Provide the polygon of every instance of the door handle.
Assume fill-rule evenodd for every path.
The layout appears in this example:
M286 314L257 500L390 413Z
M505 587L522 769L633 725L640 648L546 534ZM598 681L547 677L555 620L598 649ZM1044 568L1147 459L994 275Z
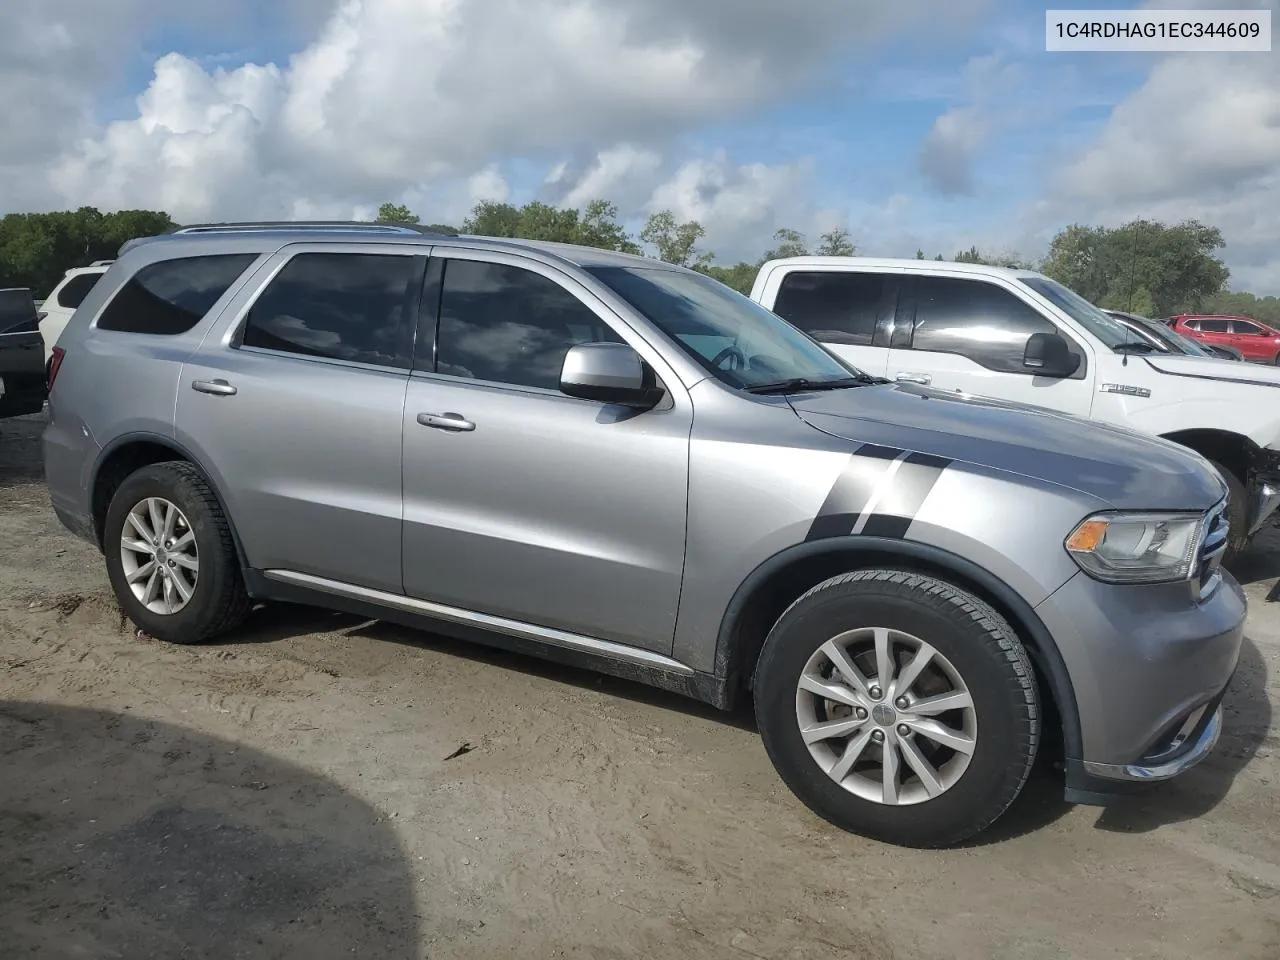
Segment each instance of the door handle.
M912 373L904 372L896 375L895 380L898 382L907 382L925 385L930 384L932 379L931 375L922 373Z
M419 413L416 418L418 424L434 428L456 432L469 432L475 430L475 424L456 413L449 412L439 414Z
M199 392L217 396L231 396L237 394L237 388L223 379L197 380L191 383L192 389Z

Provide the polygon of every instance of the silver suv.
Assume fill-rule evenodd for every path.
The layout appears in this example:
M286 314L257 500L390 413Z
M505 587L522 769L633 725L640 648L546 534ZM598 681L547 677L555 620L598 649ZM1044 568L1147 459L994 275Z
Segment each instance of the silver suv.
M1228 534L1225 486L1205 459L1174 444L1040 410L868 377L759 305L698 273L638 257L548 243L429 236L403 228L238 227L196 229L129 244L76 312L56 349L45 450L51 500L63 524L101 547L111 584L126 614L150 636L177 643L199 643L236 627L255 600L306 602L512 647L677 691L726 708L750 694L766 749L783 779L816 813L852 831L913 847L957 844L996 821L1019 793L1042 745L1064 763L1068 801L1101 802L1128 786L1171 777L1205 757L1219 736L1221 699L1236 664L1247 606L1239 586L1219 565Z

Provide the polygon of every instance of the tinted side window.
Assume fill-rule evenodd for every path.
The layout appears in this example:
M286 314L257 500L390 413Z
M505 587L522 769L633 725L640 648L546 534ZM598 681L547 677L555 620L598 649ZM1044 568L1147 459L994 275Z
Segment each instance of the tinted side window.
M868 345L872 343L885 280L882 275L854 272L793 272L785 275L776 298L774 312L820 341L838 344Z
M622 342L620 337L585 304L549 278L522 268L502 264L450 259L444 270L437 348L438 373L521 386L557 389L563 360L570 347L585 342Z
M242 345L323 358L403 368L408 368L414 308L421 282L422 259L404 255L324 253L307 253L294 256L266 287L248 312Z
M142 268L118 291L97 321L97 329L123 332L172 335L184 333L196 325L230 286L256 258L256 253L193 257L161 261Z
M102 273L87 273L77 275L69 279L57 293L56 300L58 306L64 308L73 310L79 307L87 295L101 277Z
M0 290L0 334L8 334L24 332L35 332L39 330L37 313L31 291L27 288L11 288Z
M992 284L980 281L934 277L921 277L916 280L916 302L913 349L958 354L992 370L1033 375L1022 363L1027 340L1034 333L1056 333L1057 327L1033 308L1008 292Z
M1255 324L1246 321L1234 320L1230 322L1231 324L1231 333L1236 334L1258 336L1263 335L1265 331Z
M1230 332L1230 325L1229 321L1222 319L1203 318L1195 322L1195 329L1202 332L1222 333L1226 333Z

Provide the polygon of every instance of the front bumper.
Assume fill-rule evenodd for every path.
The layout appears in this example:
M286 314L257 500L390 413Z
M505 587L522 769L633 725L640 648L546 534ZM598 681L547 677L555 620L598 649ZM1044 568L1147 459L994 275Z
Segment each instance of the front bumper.
M1211 753L1221 732L1221 703L1239 658L1247 607L1243 592L1231 575L1223 570L1220 583L1206 599L1199 600L1191 583L1109 586L1079 574L1039 605L1037 612L1057 642L1074 690L1081 734L1079 755L1066 757L1068 801L1096 803L1140 785L1176 777Z
M1280 503L1280 450L1262 449L1254 456L1248 478L1247 489L1249 500L1246 513L1246 526L1247 536L1252 537L1268 520L1273 518Z

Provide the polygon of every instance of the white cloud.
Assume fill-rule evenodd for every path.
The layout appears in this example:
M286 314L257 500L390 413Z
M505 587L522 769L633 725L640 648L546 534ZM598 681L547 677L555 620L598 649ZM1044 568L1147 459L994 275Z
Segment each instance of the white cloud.
M7 95L32 78L48 86L29 116L11 94L0 116L6 130L40 130L0 142L0 167L25 160L23 144L39 143L40 165L23 169L26 196L102 206L165 206L179 219L282 215L301 203L312 209L343 210L465 179L507 159L576 155L595 158L570 188L571 197L655 174L654 150L680 132L786 96L838 51L871 45L909 24L940 31L984 5L985 1L907 0L889 6L870 0L813 0L781 15L771 0L484 0L343 0L333 5L314 42L280 64L246 64L236 69L216 56L167 55L155 63L154 79L137 102L137 115L97 129L91 121L95 93L143 22L169 8L160 0L49 0L0 15L0 24L30 49L53 51L48 62L25 61L5 74ZM100 40L107 37L98 68L69 70L65 78L50 76L54 62L70 67ZM63 115L62 141L48 144L49 115ZM312 18L327 4L292 0ZM20 44L3 43L0 52L18 56Z
M1143 85L1117 106L1099 137L1060 170L1039 213L1045 218L1114 224L1139 216L1172 223L1192 217L1221 228L1229 245L1222 253L1233 273L1232 286L1260 293L1280 294L1280 221L1273 213L1280 208L1280 59L1270 54L1199 54L1169 56L1158 62Z

